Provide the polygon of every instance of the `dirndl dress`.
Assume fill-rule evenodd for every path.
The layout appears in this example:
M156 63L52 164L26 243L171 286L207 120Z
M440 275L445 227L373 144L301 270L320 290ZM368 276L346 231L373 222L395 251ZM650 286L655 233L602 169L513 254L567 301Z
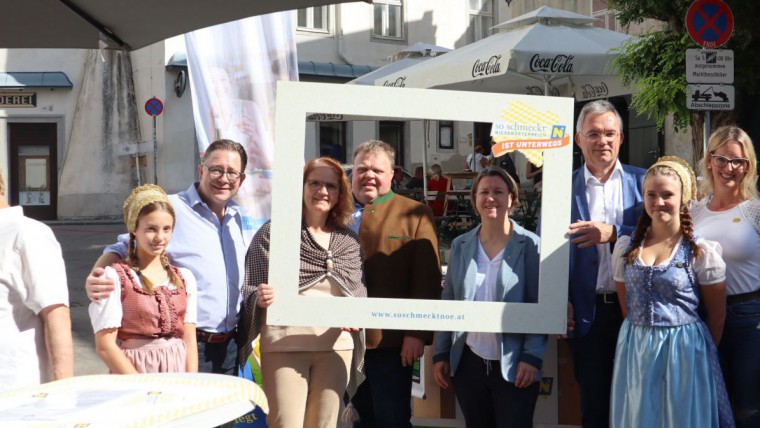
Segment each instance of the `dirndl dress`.
M624 267L625 296L628 313L620 329L617 344L614 369L609 423L614 427L733 427L734 423L714 344L708 329L698 314L699 292L697 277L692 265L692 250L682 238L670 260L656 266L644 266L639 259ZM616 246L612 265L618 262L614 279L619 280L620 260L614 259L623 255L631 240L624 239ZM714 250L700 245L703 249Z

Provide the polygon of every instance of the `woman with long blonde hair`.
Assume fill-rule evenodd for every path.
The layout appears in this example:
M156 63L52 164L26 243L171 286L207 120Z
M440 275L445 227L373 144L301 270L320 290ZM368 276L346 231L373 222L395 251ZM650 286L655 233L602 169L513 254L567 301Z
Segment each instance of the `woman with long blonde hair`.
M726 290L727 298L725 327L719 350L721 364L738 427L760 427L760 365L758 361L760 349L760 271L760 201L757 196L757 161L753 143L748 134L736 126L726 126L715 130L709 140L706 154L700 165L702 178L701 189L705 197L692 209L695 229L702 237L719 242L723 248L723 258L727 266L726 275Z

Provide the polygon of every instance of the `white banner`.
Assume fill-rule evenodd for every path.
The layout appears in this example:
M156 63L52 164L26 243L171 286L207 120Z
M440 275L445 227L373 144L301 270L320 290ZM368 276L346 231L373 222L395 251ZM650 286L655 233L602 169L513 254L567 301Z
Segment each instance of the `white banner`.
M243 208L244 230L251 235L271 217L271 187L274 144L275 90L277 80L298 81L298 75L293 11L254 17L190 32L185 36L195 124L199 147L201 154L215 140L222 138L240 142L248 153L247 176L237 196L237 201Z

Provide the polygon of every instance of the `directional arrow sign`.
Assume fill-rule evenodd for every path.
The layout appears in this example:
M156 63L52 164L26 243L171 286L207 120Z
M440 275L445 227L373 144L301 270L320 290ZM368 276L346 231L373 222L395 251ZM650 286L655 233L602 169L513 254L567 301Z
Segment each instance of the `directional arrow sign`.
M718 85L702 84L700 85L687 85L687 108L691 110L733 110L735 105L735 91L733 85Z

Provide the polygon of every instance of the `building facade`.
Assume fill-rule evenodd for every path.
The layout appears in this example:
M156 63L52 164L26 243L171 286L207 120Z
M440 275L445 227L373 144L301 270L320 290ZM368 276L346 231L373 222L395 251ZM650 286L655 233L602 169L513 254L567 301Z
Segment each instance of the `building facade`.
M30 214L41 219L83 219L121 216L121 203L136 182L152 182L154 178L169 192L180 191L196 178L198 156L186 70L184 38L179 36L130 53L115 51L75 50L0 50L0 118L0 167L5 175L11 203L24 205ZM599 25L620 30L604 1L404 0L375 0L373 4L358 2L312 8L296 11L296 35L300 80L342 84L389 63L388 59L409 45L420 42L454 49L491 35L491 26L545 5L599 17ZM307 123L305 159L328 154L350 164L353 148L365 140L379 138L392 144L398 151L397 163L409 171L422 164L426 146L426 164L440 163L444 172L464 170L466 157L477 144L488 146L490 123L382 121L316 121ZM649 122L630 115L626 128L629 151L622 153L625 160L641 166L652 162L660 152L664 141ZM154 97L163 101L163 112L154 119L145 112L145 102ZM519 170L524 169L524 161L516 161ZM625 98L615 102L626 107Z

